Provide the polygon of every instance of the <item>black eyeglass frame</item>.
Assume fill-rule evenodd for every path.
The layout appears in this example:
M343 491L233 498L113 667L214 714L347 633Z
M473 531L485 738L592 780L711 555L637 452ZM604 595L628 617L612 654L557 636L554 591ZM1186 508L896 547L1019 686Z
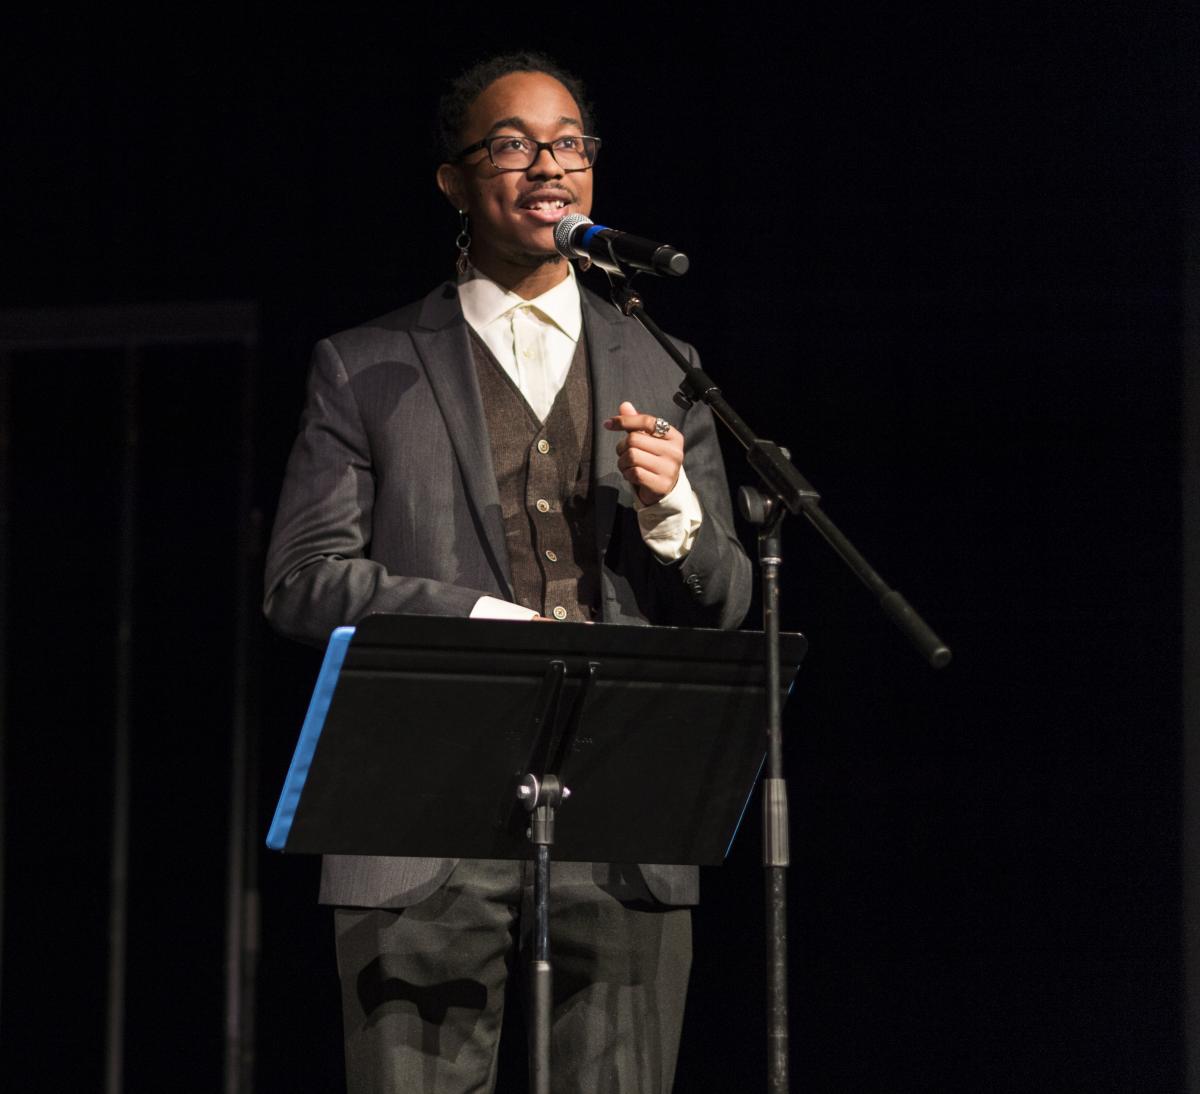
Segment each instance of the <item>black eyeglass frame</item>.
M459 162L466 156L478 150L486 150L489 162L498 171L526 171L536 163L543 149L548 150L555 162L567 173L591 170L595 163L602 143L599 137L580 134L577 139L594 142L593 153L586 167L568 167L560 163L554 151L554 144L568 137L560 137L548 142L535 141L523 136L519 139L528 141L534 146L532 158L525 167L502 167L495 162L492 150L492 142L513 138L513 133L487 137L460 150L455 157L455 162Z

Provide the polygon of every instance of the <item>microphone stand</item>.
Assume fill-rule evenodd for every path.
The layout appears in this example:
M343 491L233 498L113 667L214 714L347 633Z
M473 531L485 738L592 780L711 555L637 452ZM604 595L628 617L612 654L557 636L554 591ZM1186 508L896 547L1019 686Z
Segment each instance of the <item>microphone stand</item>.
M621 273L606 269L614 305L650 333L685 374L675 401L685 409L702 400L745 449L748 463L761 479L762 489L742 488L738 504L744 516L758 527L766 656L767 704L767 773L763 783L763 851L767 912L768 1092L782 1094L789 1090L788 1065L787 936L786 896L789 855L788 797L783 768L779 674L779 571L782 565L782 519L788 514L803 514L869 590L883 610L935 670L950 663L952 653L898 591L889 587L819 506L820 496L791 462L786 449L757 436L724 397L715 383L704 371L691 364L647 314L638 293L631 287L632 275L610 252L612 263Z

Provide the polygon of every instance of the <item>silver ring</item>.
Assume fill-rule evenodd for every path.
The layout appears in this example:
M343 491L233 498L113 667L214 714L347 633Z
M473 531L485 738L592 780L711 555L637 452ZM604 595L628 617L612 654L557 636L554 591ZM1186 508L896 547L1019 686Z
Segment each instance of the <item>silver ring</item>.
M661 417L657 417L655 423L652 435L657 438L664 438L669 432L672 427L670 422Z

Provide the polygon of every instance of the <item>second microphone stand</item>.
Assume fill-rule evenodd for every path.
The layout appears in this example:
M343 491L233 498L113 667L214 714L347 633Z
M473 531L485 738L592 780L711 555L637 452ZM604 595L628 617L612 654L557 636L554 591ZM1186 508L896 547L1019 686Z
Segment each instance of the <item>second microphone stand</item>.
M782 564L782 519L789 513L802 513L873 594L881 608L905 634L933 669L950 664L951 652L897 590L890 588L820 508L820 496L791 462L785 448L757 436L724 397L707 373L693 365L646 313L640 295L631 286L633 272L615 273L605 265L614 305L650 333L685 374L675 400L686 410L699 400L705 403L745 450L748 463L761 480L762 490L743 488L739 498L742 515L758 526L759 556L762 583L767 685L767 772L763 784L763 860L766 888L768 1047L768 1092L782 1094L789 1090L787 960L787 872L790 862L787 788L783 769L779 667L779 571ZM611 265L620 266L614 254Z

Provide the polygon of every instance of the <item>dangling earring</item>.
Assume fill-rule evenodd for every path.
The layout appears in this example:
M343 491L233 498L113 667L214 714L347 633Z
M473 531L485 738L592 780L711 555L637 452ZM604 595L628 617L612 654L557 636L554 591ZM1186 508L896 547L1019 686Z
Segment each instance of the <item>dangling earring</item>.
M459 212L461 220L459 233L454 242L459 252L456 263L457 273L461 276L465 276L470 268L469 250L471 242L471 237L469 233L469 227L468 216L465 210L460 209Z

